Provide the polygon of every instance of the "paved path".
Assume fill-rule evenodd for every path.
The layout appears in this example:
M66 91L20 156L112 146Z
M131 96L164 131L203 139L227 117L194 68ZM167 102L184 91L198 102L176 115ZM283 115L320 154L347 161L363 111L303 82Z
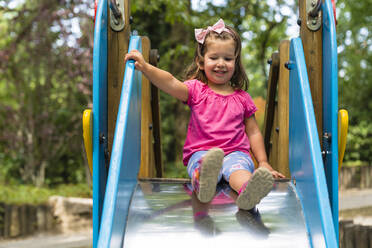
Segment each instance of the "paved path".
M372 189L368 189L364 190L352 190L340 191L339 196L339 209L342 210L360 208L368 207L372 207Z
M364 211L359 212L357 209L364 208L372 208L372 189L368 189L364 190L353 190L341 191L339 195L339 207L340 211L345 210L351 210L355 209L356 211L351 212L353 216L345 217L348 219L352 218L354 223L354 224L358 224L368 226L372 226L372 216L369 215L370 211L368 210L369 214L365 215ZM342 218L342 214L339 216Z
M30 237L25 239L6 241L0 241L0 248L92 248L92 242L91 233L79 233L81 234L66 235L68 234L52 235L38 235Z

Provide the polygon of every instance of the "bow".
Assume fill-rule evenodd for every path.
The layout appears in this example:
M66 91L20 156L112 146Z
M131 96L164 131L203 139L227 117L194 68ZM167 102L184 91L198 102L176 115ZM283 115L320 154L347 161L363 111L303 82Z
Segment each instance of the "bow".
M213 31L219 34L220 34L224 31L231 33L229 29L226 28L223 20L221 18L219 21L212 26L209 26L205 29L195 29L195 39L196 39L198 43L203 44L205 40L206 35L211 31Z

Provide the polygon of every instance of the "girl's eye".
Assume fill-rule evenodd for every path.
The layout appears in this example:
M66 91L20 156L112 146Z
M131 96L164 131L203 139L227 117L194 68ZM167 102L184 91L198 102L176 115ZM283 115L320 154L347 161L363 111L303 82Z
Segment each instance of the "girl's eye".
M234 59L230 58L225 58L226 61L232 61Z

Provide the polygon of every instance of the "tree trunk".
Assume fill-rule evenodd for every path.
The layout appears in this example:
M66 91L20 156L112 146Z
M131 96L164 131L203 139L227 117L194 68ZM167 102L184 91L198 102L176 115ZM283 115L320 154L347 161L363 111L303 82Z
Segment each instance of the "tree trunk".
M35 179L35 183L34 184L38 187L42 187L44 185L45 181L45 171L47 166L47 162L44 160L42 160L40 165L37 171Z

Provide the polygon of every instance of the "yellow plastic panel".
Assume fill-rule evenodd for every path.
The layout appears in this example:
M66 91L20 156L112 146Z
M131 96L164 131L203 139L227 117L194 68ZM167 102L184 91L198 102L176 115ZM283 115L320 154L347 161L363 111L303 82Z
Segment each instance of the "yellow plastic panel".
M339 166L339 170L341 168L345 151L346 145L347 136L348 126L348 113L346 110L342 109L340 111L339 109L338 120L338 142L339 160L338 159Z
M91 174L92 174L92 131L93 121L92 119L93 115L91 110L89 109L83 111L83 136L85 149L88 163Z

